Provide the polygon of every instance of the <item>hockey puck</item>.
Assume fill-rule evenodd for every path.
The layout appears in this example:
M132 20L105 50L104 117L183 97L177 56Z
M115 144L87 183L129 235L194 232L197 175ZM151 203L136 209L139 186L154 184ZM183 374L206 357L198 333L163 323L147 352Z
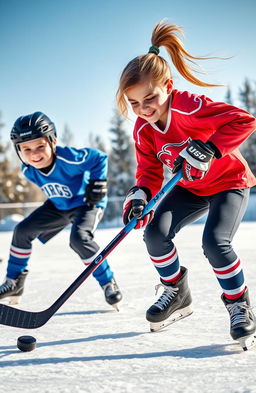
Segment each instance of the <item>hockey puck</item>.
M33 351L36 347L36 339L32 336L20 336L17 340L17 345L18 349L24 352L28 352Z

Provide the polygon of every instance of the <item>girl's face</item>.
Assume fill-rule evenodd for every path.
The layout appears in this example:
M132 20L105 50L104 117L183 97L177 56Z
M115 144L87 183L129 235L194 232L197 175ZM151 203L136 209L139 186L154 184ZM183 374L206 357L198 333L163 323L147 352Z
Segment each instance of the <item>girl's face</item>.
M173 84L173 80L168 80L164 85L157 82L151 81L150 78L144 78L141 82L129 88L126 92L126 96L132 107L133 112L138 116L146 120L151 123L158 123L158 126L163 127L166 125L169 102L169 98L172 90Z
M48 166L52 164L53 158L53 152L49 141L47 137L42 137L31 141L25 142L19 144L20 152L24 162L38 169L40 169ZM56 141L53 143L56 144Z

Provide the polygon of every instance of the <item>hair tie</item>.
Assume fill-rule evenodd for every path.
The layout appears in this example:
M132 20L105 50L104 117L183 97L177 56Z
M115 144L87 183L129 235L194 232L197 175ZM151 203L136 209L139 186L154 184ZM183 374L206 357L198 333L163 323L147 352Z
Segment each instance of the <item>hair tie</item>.
M149 49L148 53L155 53L153 54L158 55L160 51L158 47L154 45L152 45Z

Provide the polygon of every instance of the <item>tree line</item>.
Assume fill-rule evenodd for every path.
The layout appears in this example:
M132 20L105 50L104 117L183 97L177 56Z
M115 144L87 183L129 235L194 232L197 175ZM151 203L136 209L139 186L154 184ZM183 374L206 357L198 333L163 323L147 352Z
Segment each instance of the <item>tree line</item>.
M128 133L125 127L125 122L119 115L115 108L110 124L109 133L110 149L107 149L105 143L100 136L89 134L89 145L104 151L108 154L109 158L108 181L108 193L110 200L117 199L116 203L109 203L104 216L104 221L110 221L115 217L121 216L122 210L122 202L120 202L128 190L135 182L134 176L136 167L134 147L130 133ZM29 202L43 201L44 197L39 188L27 181L21 172L19 162L10 143L3 143L1 136L1 131L4 126L0 112L0 203ZM239 90L238 95L239 106L249 112L256 117L256 84L246 79ZM240 150L248 162L254 174L256 175L256 133L254 133L241 145ZM61 144L71 146L75 137L69 127L65 124L60 140ZM232 89L228 87L224 101L234 105L233 94ZM15 212L13 209L9 211L5 208L4 216Z

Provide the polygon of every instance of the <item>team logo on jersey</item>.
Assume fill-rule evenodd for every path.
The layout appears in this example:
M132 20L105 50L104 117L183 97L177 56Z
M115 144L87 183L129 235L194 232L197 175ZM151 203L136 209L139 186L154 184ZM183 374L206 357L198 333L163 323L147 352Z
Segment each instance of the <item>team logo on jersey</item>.
M73 195L70 189L67 185L63 185L58 183L48 183L41 187L42 190L48 198L60 197L67 198L71 198Z
M160 161L170 169L172 169L174 165L174 162L178 155L191 140L191 138L189 138L185 141L183 141L179 143L171 143L165 144L160 152L158 152L157 156Z

